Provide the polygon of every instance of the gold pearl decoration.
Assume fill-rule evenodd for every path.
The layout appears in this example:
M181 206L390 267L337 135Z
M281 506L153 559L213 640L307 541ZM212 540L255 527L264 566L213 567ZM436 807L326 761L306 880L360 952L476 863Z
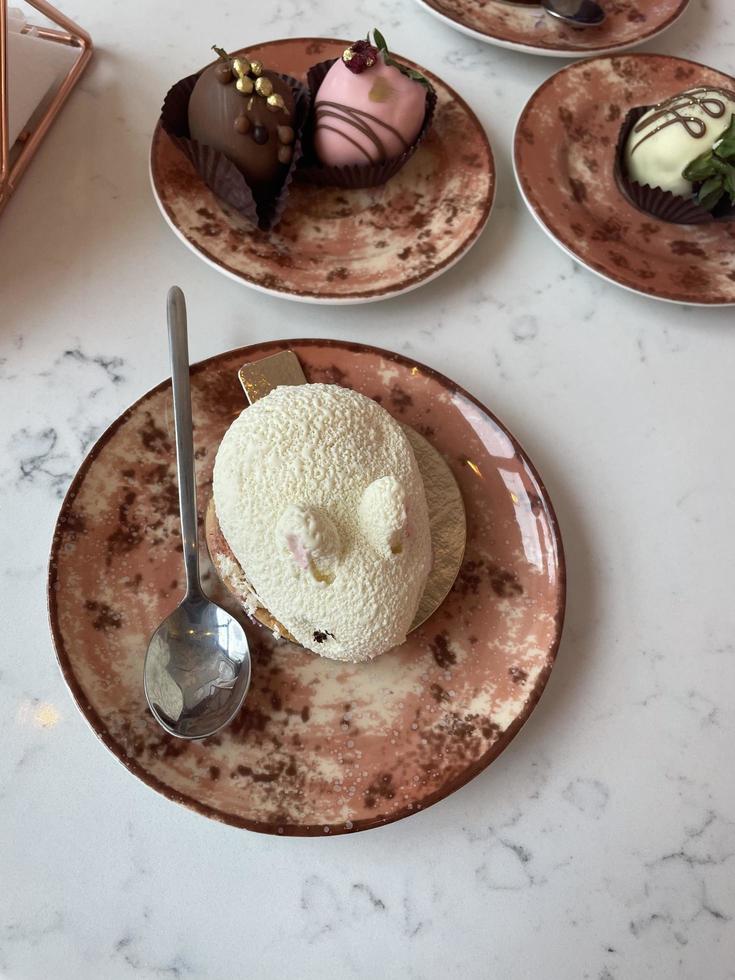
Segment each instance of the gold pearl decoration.
M242 95L249 95L253 92L254 86L254 82L249 76L250 67L250 62L240 58L234 58L232 64L233 72L237 75L236 88Z
M282 96L276 92L267 97L266 103L269 110L273 112L285 109L285 104Z
M261 76L256 79L255 84L255 90L258 95L268 98L273 92L273 86L271 81L266 77Z
M270 111L275 112L285 110L285 105L282 95L274 93L272 81L263 75L263 64L258 61L249 61L236 57L232 62L232 71L237 76L236 89L243 95L250 95L254 92L265 99L267 107ZM252 108L252 99L247 108Z

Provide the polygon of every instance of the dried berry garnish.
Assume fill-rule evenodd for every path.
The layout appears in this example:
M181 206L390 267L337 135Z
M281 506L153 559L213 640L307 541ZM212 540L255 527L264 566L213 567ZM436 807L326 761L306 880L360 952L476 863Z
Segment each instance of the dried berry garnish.
M372 43L369 32L366 39L355 42L343 52L342 59L344 63L353 73L358 74L375 65L381 55L385 64L396 68L403 74L429 88L429 82L423 74L394 60L389 51L385 38L378 29L374 28L372 32Z
M378 57L378 49L367 40L358 40L351 45L343 52L342 59L349 70L355 74L359 74L369 68L373 67L377 61Z

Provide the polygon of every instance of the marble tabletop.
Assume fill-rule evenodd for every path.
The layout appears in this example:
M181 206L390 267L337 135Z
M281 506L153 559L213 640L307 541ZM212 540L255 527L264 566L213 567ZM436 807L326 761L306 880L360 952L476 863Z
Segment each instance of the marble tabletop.
M526 213L513 182L509 151L515 118L533 89L563 63L484 46L448 29L407 0L189 4L78 0L65 8L94 36L97 56L0 221L1 536L3 637L0 664L0 976L14 980L85 978L436 978L443 977L619 980L644 977L735 978L735 795L733 686L735 679L733 384L735 333L732 311L683 308L629 294L579 268L547 239ZM523 732L491 768L454 796L419 815L377 831L334 839L275 839L219 825L164 799L130 776L95 738L70 700L56 665L45 610L45 573L50 538L62 495L93 440L126 406L167 374L164 295L174 281L188 293L193 360L260 339L295 336L338 337L396 349L440 368L488 404L518 437L542 472L560 518L568 559L569 597L564 639L547 691ZM147 172L148 142L167 83L207 59L209 44L238 45L286 35L356 36L378 23L395 49L433 68L474 106L494 145L499 174L498 204L479 243L458 266L426 287L383 304L341 309L299 306L254 293L220 276L184 248L167 229L150 195ZM682 21L644 49L681 54L735 74L735 21L729 0L694 0Z

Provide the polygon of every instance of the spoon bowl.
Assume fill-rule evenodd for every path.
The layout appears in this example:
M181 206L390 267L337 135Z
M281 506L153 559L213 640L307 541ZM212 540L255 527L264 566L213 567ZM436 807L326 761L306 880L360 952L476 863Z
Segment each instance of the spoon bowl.
M162 727L172 735L187 739L205 738L227 725L239 710L249 687L251 670L248 640L242 625L237 619L204 595L199 576L197 515L195 489L193 442L185 302L182 291L175 286L168 293L168 321L173 393L182 538L186 578L186 595L175 611L162 622L150 640L144 664L144 690L151 712Z
M151 638L146 659L144 682L146 696L151 710L161 726L171 734L188 739L204 738L215 733L229 722L242 703L250 684L250 661L247 639L241 625L224 610L202 596L185 599L159 627Z
M606 15L602 7L594 0L542 0L542 6L549 15L573 27L580 28L599 26L604 22Z

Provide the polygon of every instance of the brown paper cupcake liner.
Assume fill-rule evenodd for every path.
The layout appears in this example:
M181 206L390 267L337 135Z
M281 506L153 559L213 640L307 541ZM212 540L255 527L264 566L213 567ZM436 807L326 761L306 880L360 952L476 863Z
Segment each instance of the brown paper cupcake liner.
M735 216L735 208L728 203L720 203L713 212L708 211L700 206L693 198L684 198L662 189L633 181L626 172L624 154L628 138L633 128L651 106L632 108L627 114L621 128L615 152L614 167L614 175L619 188L629 201L639 210L657 219L676 224L696 224L732 220Z
M336 186L355 189L378 186L384 184L399 171L412 156L423 139L431 124L435 110L437 98L435 90L429 84L426 95L426 109L422 127L412 145L400 155L375 164L358 164L342 166L326 166L319 161L314 150L313 139L316 115L312 112L303 134L304 150L298 170L298 178L312 184L322 186ZM307 81L312 107L315 102L316 93L326 74L337 59L331 59L312 66L307 73Z
M254 194L242 172L224 154L210 146L193 140L190 135L188 113L190 97L201 71L177 81L166 94L161 111L161 126L177 147L190 161L207 186L220 198L246 219L264 231L273 228L280 219L286 206L290 186L302 152L302 131L307 120L310 102L309 90L295 79L283 74L278 75L292 90L295 102L293 127L296 135L293 145L293 155L279 190L274 194Z

